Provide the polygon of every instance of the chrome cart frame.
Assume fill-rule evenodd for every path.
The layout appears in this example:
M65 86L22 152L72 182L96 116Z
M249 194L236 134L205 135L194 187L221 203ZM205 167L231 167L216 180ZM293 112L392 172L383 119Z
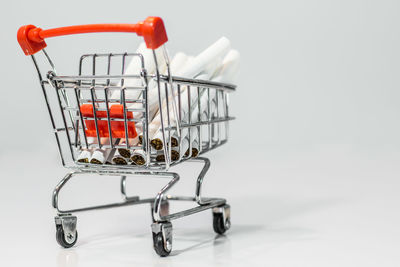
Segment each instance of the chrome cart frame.
M161 49L167 67L163 75L158 65L159 60L155 51L156 47L152 47L156 70L155 74L148 74L141 54L134 53L108 54L88 54L81 57L79 63L79 74L75 76L62 76L57 74L53 62L45 49L41 47L43 62L47 62L51 70L46 73L41 72L39 61L34 54L39 51L27 51L36 47L29 43L24 50L23 37L32 42L43 35L43 39L57 35L33 34L36 28L29 25L18 33L18 39L25 53L31 56L37 71L63 166L71 170L53 190L52 204L56 212L56 239L61 246L68 248L76 243L78 236L76 228L77 220L75 213L87 211L148 203L151 208L153 241L155 252L161 256L168 256L172 249L172 220L210 209L213 213L213 226L216 233L223 234L230 226L230 207L223 198L210 198L202 197L201 191L204 178L210 166L210 160L201 155L226 143L228 139L228 123L234 118L228 115L228 95L235 90L235 85L171 76L168 55L164 45ZM120 188L123 201L115 203L65 210L59 207L59 193L72 178L83 174L94 174L121 177ZM185 161L202 163L203 167L197 178L195 195L192 197L166 195L168 191L179 181L179 173L169 172L170 168ZM127 195L126 182L128 176L169 178L168 183L152 198L143 198ZM149 92L156 92L158 103L160 131L163 148L157 151L152 147L149 128L154 118L150 117ZM145 164L140 165L136 164L118 165L112 164L111 156L120 149L143 152ZM101 164L78 161L79 155L83 151L108 151L107 159ZM169 201L190 201L198 203L196 207L173 213L169 212ZM140 74L126 74L126 63L129 58L139 58L141 66ZM119 138L113 138L113 123L122 123L125 133L125 143ZM136 129L140 130L140 142L132 143L128 130L130 123L135 123ZM118 118L110 116L110 107L116 103L123 106L123 116ZM150 17L141 24L151 28L160 27L158 19ZM84 104L90 104L93 110L93 117L83 114L80 107ZM94 139L86 134L89 122L94 123L95 131ZM106 126L109 132L107 142L103 142L104 133L101 132L100 123ZM140 90L139 96L133 99L129 97L134 90ZM140 81L140 86L129 86L129 81ZM112 73L116 63L120 73ZM152 34L158 38L160 32L156 30ZM147 45L155 44L144 37ZM188 147L182 148L184 142L188 143ZM139 34L141 30L136 28L134 32ZM118 98L111 97L117 91ZM173 137L178 144L174 148ZM100 67L101 59L105 68ZM156 157L162 154L161 161ZM174 150L178 157L173 156Z

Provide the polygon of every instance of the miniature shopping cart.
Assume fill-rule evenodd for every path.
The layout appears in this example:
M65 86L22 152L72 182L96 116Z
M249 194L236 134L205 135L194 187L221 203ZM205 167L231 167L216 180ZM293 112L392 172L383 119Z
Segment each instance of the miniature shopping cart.
M85 211L146 203L150 203L153 222L151 226L155 252L161 256L168 256L172 248L172 220L212 208L214 232L222 235L230 226L230 208L225 199L202 197L201 191L203 179L210 166L210 160L200 156L226 143L228 139L228 123L234 118L228 115L228 97L235 89L235 85L171 76L168 55L163 44L168 41L163 22L159 17L150 17L137 24L99 24L65 27L46 30L30 25L21 27L18 31L18 42L26 55L30 55L38 73L41 87L46 103L63 166L71 170L53 190L52 204L57 213L55 218L57 243L66 248L72 247L77 241L78 235L76 228L78 218L72 214ZM56 72L53 62L45 50L46 44L44 40L49 37L94 32L131 32L144 37L147 48L151 48L157 68L155 74L148 74L142 54L133 53L87 54L80 58L78 76L64 76ZM73 176L88 173L121 177L122 202L67 210L60 209L58 202L59 192ZM187 197L166 195L167 191L179 180L179 174L168 171L171 167L187 161L205 164L197 178L195 197ZM169 178L168 183L152 198L143 199L137 196L128 196L126 189L126 176L149 176ZM128 151L140 151L143 158L141 162L122 165L114 164L109 158L102 162L91 163L78 158L82 151L109 151L110 154L121 149ZM148 89L151 82L156 84L162 143L164 144L162 150L154 150L149 135L149 126L150 122ZM169 213L169 204L171 200L182 201L193 201L197 203L196 207L173 213ZM140 74L125 74L126 62L136 56L141 64ZM157 65L157 58L155 52L160 46L167 66L166 74L162 74ZM188 142L188 149L181 151L182 147L174 145L174 137L176 143ZM139 91L138 97L134 99L128 97L131 90ZM140 86L128 86L128 81L140 81ZM111 93L117 91L120 97L116 99L110 98ZM39 50L43 53L41 62L35 55ZM42 64L46 64L48 72L41 72ZM208 99L200 104L200 96ZM136 143L127 142L131 139L140 140ZM195 119L191 116L195 111L197 115ZM183 110L187 111L188 115L182 115ZM184 101L184 96L190 100ZM198 99L195 104L192 99Z

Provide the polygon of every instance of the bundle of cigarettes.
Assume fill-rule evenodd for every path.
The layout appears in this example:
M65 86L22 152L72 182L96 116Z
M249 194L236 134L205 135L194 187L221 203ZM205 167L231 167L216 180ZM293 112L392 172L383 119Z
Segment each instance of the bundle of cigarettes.
M149 79L147 92L148 118L148 141L151 147L150 156L141 148L144 136L142 124L136 124L137 137L133 138L112 138L113 145L108 137L97 138L88 138L88 143L97 148L93 149L87 148L80 151L77 161L82 163L128 165L128 164L145 165L149 159L161 162L165 161L164 140L170 143L169 149L171 161L176 161L183 157L195 157L200 153L202 144L200 138L201 131L199 127L188 127L179 129L178 124L189 124L208 120L218 112L218 95L217 90L207 90L203 88L190 88L186 85L180 85L179 94L177 88L159 87L156 79ZM170 63L165 58L163 49L159 48L154 51L147 49L144 43L139 46L136 53L141 54L147 71L147 75L170 75L185 78L228 83L232 83L237 72L240 58L238 51L231 48L230 42L227 38L222 37L202 52L196 56L189 56L182 52L176 53ZM129 63L124 73L128 75L137 75L142 71L140 57L134 57ZM143 104L139 102L126 103L126 108L133 111L133 118L138 119L143 118L144 111L134 111L143 108ZM139 99L143 97L141 90L125 90L124 99ZM110 105L122 104L121 90L113 90L108 98L114 100ZM143 82L139 79L128 80L118 86L133 88L143 86ZM170 130L162 130L162 123L165 129L168 125ZM119 148L100 148L104 146L112 147L117 146ZM212 125L214 131L215 125Z

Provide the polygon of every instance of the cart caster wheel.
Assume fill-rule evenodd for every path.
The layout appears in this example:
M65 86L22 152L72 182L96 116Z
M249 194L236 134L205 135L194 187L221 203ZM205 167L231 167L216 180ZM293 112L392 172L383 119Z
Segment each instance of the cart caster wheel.
M155 251L159 256L164 257L168 256L172 250L172 225L169 221L165 223L154 223L152 224L153 246Z
M215 232L216 233L221 235L225 233L230 227L231 224L230 219L230 206L226 204L225 206L213 208L213 228Z
M65 248L69 248L75 245L77 241L78 237L78 234L76 228L77 219L75 216L67 215L62 215L55 217L56 227L56 237L57 243L61 246Z
M62 226L57 226L56 235L56 239L58 244L63 247L65 248L69 248L73 247L76 243L78 238L78 232L76 231L74 236L70 235L69 238L65 238L65 234L63 228L62 230Z

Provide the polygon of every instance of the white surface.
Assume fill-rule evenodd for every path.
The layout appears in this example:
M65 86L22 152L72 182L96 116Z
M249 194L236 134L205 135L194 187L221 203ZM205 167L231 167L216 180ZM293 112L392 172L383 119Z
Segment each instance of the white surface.
M225 236L218 237L213 233L210 212L202 213L173 222L174 238L172 257L160 258L153 252L150 229L150 209L147 205L126 207L111 210L78 214L79 239L76 247L68 250L59 248L55 241L55 229L50 206L50 194L53 186L64 171L56 166L57 161L50 160L50 168L34 168L41 161L33 156L26 164L24 169L19 169L14 162L2 169L4 174L14 172L25 182L10 180L1 195L7 197L7 212L2 219L2 261L15 266L221 266L396 266L400 261L398 252L400 236L398 178L400 171L398 160L400 152L391 150L375 150L373 156L362 151L348 147L327 147L298 151L273 147L262 153L258 153L255 168L233 167L228 162L235 162L237 150L230 144L209 155L214 162L205 182L204 195L227 197L232 207L232 227ZM61 203L72 205L102 203L109 200L118 200L118 178L84 177L71 182L61 199ZM131 178L128 183L129 192L137 190L155 194L163 182L156 179L148 182ZM173 192L188 194L194 190L194 179L189 175L199 168L181 168L182 179ZM87 189L91 196L83 195ZM262 184L254 182L261 180Z
M400 90L400 68L399 1L334 0L330 1L217 1L205 0L195 6L189 1L58 1L10 1L3 5L2 24L2 62L0 66L2 85L0 101L1 122L0 179L0 266L202 266L399 266L400 140L399 108ZM204 195L227 197L232 206L233 225L226 237L215 239L211 226L211 214L207 212L174 222L174 256L164 259L156 257L151 245L149 207L130 207L78 215L79 242L72 250L59 249L55 241L54 214L50 204L52 189L65 172L60 166L46 110L32 63L22 53L15 39L18 26L32 24L45 28L79 24L109 22L136 22L150 15L158 15L164 18L169 38L168 48L171 53L181 51L194 56L221 36L227 36L241 55L238 90L231 98L231 114L238 118L231 125L232 134L229 144L211 154L212 167L205 181ZM77 74L78 57L84 53L134 51L140 40L124 33L117 36L122 41L115 41L110 34L66 37L48 40L48 50L60 74ZM119 199L119 182L112 178L90 177L74 181L61 197L70 207ZM193 170L189 166L182 170L182 179L175 189L177 193L194 194ZM140 180L131 182L130 190L154 194L163 184L156 180L146 183Z

